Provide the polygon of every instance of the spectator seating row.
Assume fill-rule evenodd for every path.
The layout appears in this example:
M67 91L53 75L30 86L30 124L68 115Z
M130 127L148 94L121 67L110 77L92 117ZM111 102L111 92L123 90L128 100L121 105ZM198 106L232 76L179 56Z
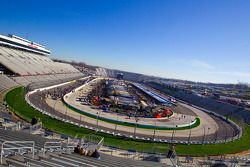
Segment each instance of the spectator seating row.
M78 79L84 76L84 74L76 69L72 65L65 63L56 62L52 61L49 57L29 52L3 46L0 46L0 65L7 69L16 75L10 77L17 83L26 86L32 83L38 83L40 84L44 82L54 82L59 82L68 81L74 79ZM1 86L0 90L3 89Z
M7 75L0 74L0 92L2 90L9 89L9 88L17 86L18 84L11 79L6 76Z
M63 73L79 73L79 71L69 64L56 62L52 61L49 57L36 54L15 49L2 46L0 46L0 63L2 64L15 73L23 76L36 75L56 74Z
M35 141L35 157L31 156L31 153L23 148L29 145L26 143L8 144L8 148L14 147L21 148L17 151L13 150L9 151L4 151L4 160L2 165L23 166L51 166L55 167L70 166L75 166L75 167L79 166L102 167L114 167L118 166L125 167L142 167L140 166L148 167L153 166L158 167L163 166L167 166L166 164L156 163L157 162L142 161L127 159L113 156L101 153L101 159L96 159L92 157L83 156L72 152L73 150L67 148L67 145L62 145L60 149L54 149L44 150L44 146L46 142L59 142L56 140L46 139L40 136L36 135L31 135L23 132L0 129L0 145L5 141Z

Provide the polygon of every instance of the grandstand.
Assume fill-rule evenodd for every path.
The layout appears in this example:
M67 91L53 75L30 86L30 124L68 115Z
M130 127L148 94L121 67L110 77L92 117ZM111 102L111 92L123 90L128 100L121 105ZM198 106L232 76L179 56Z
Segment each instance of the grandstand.
M1 74L0 77L1 84L0 85L0 92L6 90L10 88L18 85L18 84L9 78L5 75Z
M133 161L133 160L116 157L112 157L111 155L101 154L101 160L97 160L93 158L73 153L72 150L73 145L71 145L64 141L53 139L47 139L40 136L35 135L31 135L27 133L8 130L0 129L0 145L4 144L3 151L1 149L3 158L2 165L23 166L83 166L102 167L107 166L112 167L119 166L123 167L130 166L154 166L159 167L164 165L153 162Z
M145 78L145 75L136 73L129 72L123 71L112 69L103 68L99 67L101 68L96 68L96 75L104 77L116 78L117 76L118 75L122 73L123 75L123 79L126 80L133 81L137 82L143 79L144 76Z
M7 37L0 35L0 66L3 73L9 74L14 81L22 85L26 86L31 83L36 83L56 81L68 81L74 79L80 78L84 76L82 73L69 64L56 62L52 61L48 56L50 55L50 51L44 48L45 47L34 48L30 46L32 42L28 42L18 39L20 38ZM45 49L48 52L44 52Z

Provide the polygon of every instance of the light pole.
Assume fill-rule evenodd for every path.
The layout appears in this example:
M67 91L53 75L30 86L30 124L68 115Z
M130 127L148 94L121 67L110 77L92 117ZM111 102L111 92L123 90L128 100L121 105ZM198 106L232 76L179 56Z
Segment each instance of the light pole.
M117 120L115 121L117 121L115 125L115 133L116 133L118 121L118 113L117 116Z
M137 118L136 117L136 122L134 130L134 139L135 137L136 130L137 126L137 123L139 119Z
M209 133L210 127L208 127L207 135L209 135ZM209 139L209 138L208 137L208 139Z
M174 135L175 131L174 120L173 122L173 130L171 139L171 143L173 143Z
M156 127L156 122L155 120L154 128L153 137L153 142L155 139Z
M191 123L193 122L190 122L189 127L189 131L190 129L189 133L188 142L188 146L190 144L191 132Z
M206 129L204 125L203 126L204 130L204 134L202 142L203 145L205 140L206 134Z
M216 124L215 125L216 132L215 135L215 143L216 143L218 135L218 130Z
M53 107L56 112L56 106L57 100L55 100L54 107Z
M98 131L98 124L99 116L99 112L95 113L97 114L96 122L97 128L96 126L96 131Z
M67 117L67 106L65 105L66 108L65 113L65 120Z
M40 109L43 110L42 107L42 102L43 100L41 95L40 98Z
M227 137L228 136L227 132L227 128L225 128L226 132L225 139L224 143L226 143Z

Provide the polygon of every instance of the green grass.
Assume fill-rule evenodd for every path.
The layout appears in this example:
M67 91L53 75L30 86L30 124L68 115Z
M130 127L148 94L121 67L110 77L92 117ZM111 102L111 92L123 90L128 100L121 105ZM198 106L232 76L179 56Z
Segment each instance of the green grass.
M133 149L133 150L149 152L166 153L168 146L168 144L160 143L156 143L137 140L129 139L121 137L114 136L103 133L93 131L88 129L82 128L77 127L77 126L62 122L42 114L38 111L28 105L24 99L25 91L23 87L19 87L14 89L7 93L5 98L11 109L17 115L26 121L30 121L34 117L41 118L39 119L43 122L43 126L47 128L56 132L66 134L75 137L82 137L88 134L94 134L102 136L105 138L105 145L113 146L118 147L124 149ZM249 149L250 149L250 126L246 124L245 128L242 138L239 140L224 144L208 145L186 145L176 144L175 148L178 155L191 155L196 156L215 155L219 155L229 153L235 153Z

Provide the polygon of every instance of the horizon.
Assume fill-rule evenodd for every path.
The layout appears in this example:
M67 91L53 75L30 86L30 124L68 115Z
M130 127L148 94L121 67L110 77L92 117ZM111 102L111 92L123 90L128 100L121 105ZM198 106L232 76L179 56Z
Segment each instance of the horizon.
M142 75L145 75L149 77L154 77L162 79L173 80L177 80L191 82L197 83L212 84L220 84L231 85L229 84L238 85L242 84L245 85L250 86L250 84L248 83L243 82L231 83L223 83L207 82L197 81L187 80L175 78L167 78L159 76L152 75L140 73L135 72L131 71L125 71L118 69L110 68L106 68L111 70L115 70L123 72L134 73ZM107 67L104 67L96 65L87 64L86 62L71 60L67 60L56 58L52 58L52 60L63 61L70 63L72 62L79 63L83 63L90 66L101 68L105 68Z
M115 1L111 0L105 1L76 1L72 2L62 1L58 4L55 0L48 5L49 1L44 1L37 6L37 3L33 1L14 1L8 2L2 2L2 9L0 19L0 32L6 34L13 34L44 45L48 48L52 50L51 58L81 62L91 65L169 79L176 79L206 83L226 83L230 84L245 83L250 83L250 35L249 31L250 27L250 1L246 1L242 0L237 2L228 0L215 1L199 1L195 0L189 1L133 1L127 0Z

